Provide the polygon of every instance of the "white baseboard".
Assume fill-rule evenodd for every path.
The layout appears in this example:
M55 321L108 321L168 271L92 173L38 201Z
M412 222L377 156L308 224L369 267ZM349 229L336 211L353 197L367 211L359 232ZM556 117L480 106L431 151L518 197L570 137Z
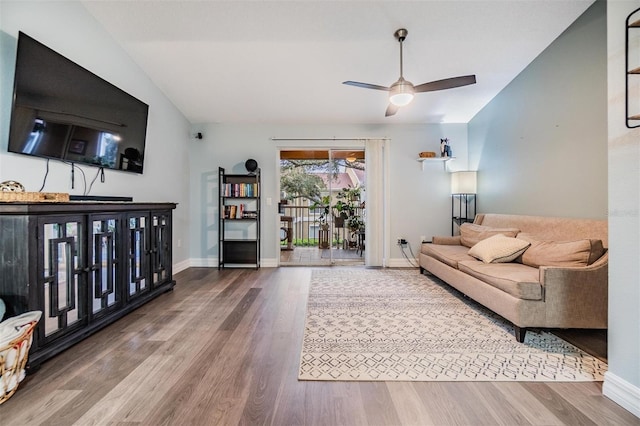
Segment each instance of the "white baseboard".
M172 272L174 273L178 273L190 267L191 265L189 258L172 266Z
M606 371L603 386L603 395L615 402L636 416L640 418L640 388L635 386L609 371Z
M261 258L261 267L265 267L269 268L274 267L278 267L279 265L279 259L271 258L265 259L267 258L263 258L262 260Z
M191 258L173 265L173 272L177 273L189 267L218 267L218 258ZM413 259L413 266L406 258L396 258L394 259L389 259L386 263L384 267L393 268L409 268L413 267L418 268L418 259ZM279 259L275 258L263 258L261 261L261 267L274 268L279 266Z
M218 261L217 257L215 258L196 258L188 259L189 265L189 267L217 267L218 265Z
M386 267L394 268L407 267L411 267L418 268L418 260L416 259L412 259L410 263L406 258L390 258L386 263Z
M205 267L218 268L218 258L196 258L194 259L188 259L173 265L173 273L177 273L190 267ZM269 259L261 259L261 267L278 267L278 259L267 258Z

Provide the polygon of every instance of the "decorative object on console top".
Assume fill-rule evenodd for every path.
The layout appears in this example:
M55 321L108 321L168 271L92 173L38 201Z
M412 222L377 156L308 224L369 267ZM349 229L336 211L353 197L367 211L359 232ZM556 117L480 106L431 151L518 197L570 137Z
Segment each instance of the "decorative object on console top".
M35 192L4 191L0 191L0 202L69 202L69 193L57 193Z
M25 190L24 186L20 183L16 181L10 180L0 183L0 191L7 192L24 192Z

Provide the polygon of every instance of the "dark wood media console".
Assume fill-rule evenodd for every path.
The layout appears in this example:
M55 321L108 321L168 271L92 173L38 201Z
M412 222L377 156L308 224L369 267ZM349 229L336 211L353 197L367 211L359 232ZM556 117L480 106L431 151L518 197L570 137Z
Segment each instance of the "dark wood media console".
M34 310L40 310L43 314L35 332L27 368L33 370L43 362L127 314L160 294L173 289L175 282L172 277L172 210L176 208L176 203L126 203L104 202L30 203L0 203L0 296L7 306L7 317Z

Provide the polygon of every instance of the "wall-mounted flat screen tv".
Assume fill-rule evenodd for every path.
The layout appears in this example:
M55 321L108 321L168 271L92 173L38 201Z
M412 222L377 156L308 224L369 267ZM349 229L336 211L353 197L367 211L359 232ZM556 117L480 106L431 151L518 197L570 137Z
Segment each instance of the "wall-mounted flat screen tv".
M20 31L18 39L13 99L8 148L9 152L60 160L65 162L139 173L143 172L145 145L148 111L148 105L127 93Z

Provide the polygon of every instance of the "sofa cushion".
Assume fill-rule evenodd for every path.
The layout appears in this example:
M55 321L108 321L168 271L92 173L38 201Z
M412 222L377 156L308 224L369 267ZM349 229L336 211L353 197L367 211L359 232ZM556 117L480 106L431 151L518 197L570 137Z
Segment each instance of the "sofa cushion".
M434 258L441 262L442 262L449 266L458 269L458 262L462 260L475 260L474 258L468 255L469 248L459 245L450 245L428 244L422 244L421 251L424 254Z
M461 238L458 234L457 236L433 236L432 239L432 243L434 244L447 245L461 245Z
M601 257L605 251L601 240L593 239L584 239L572 241L557 241L541 240L530 234L519 234L517 238L532 244L523 254L521 260L523 264L534 267L547 266L572 267L582 267L590 265Z
M460 226L461 244L467 247L472 247L480 241L497 234L502 234L509 237L514 237L518 234L519 230L515 228L494 228L486 226L469 223L465 223Z
M486 263L502 263L511 262L523 253L529 247L531 243L522 239L504 236L503 234L497 234L479 242L469 249L468 254Z
M459 270L468 274L513 296L520 299L531 300L542 300L542 286L539 280L539 269L518 263L514 263L488 264L475 260L473 261L462 261L458 262Z

